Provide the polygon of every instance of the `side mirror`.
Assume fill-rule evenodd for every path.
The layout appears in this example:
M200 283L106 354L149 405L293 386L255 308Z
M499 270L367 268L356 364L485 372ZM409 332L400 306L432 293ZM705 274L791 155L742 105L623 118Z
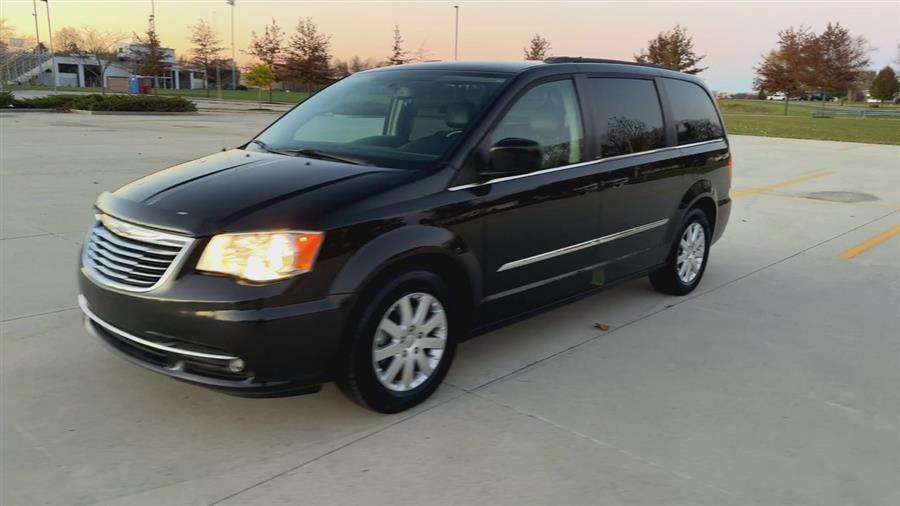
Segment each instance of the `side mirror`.
M543 162L543 151L541 145L536 141L520 138L504 138L490 148L490 168L482 174L490 176L505 176L528 173L540 169Z

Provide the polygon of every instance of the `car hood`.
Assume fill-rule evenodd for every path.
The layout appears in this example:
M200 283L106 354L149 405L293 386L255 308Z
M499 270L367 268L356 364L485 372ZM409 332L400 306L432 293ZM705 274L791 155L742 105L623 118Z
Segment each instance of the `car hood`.
M401 184L411 178L411 171L380 168L234 149L178 165L133 181L112 193L102 193L96 204L100 211L131 222L197 236L226 232L285 229L322 229L328 213L348 203Z

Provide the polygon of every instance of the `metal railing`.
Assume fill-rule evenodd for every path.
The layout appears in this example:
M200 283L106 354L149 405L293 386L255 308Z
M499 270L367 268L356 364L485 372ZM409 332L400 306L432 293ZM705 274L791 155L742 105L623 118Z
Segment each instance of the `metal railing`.
M45 52L38 53L30 52L25 52L9 53L5 55L5 60L0 67L0 79L3 83L14 84L27 84L39 77L45 67L49 68L49 64L51 57L49 53Z
M812 111L812 117L854 117L858 118L873 117L883 117L900 118L900 109L859 108L854 108L846 107L844 108L832 108L816 109Z

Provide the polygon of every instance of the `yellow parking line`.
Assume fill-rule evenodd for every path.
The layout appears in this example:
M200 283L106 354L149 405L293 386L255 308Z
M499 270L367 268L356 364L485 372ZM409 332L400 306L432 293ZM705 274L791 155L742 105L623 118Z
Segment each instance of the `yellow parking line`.
M732 191L731 194L732 197L737 197L760 193L766 191L791 185L822 177L833 175L834 173L830 171L823 171L804 176L754 188Z
M896 226L849 249L843 252L839 256L840 259L850 259L862 253L900 233L900 226Z

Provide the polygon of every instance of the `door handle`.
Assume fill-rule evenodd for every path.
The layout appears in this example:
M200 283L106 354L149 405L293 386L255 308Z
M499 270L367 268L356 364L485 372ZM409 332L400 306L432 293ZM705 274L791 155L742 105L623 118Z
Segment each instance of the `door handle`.
M619 188L625 185L631 178L626 177L622 177L624 178L620 178L609 180L604 183L604 187L609 188Z
M595 191L599 189L599 183L593 183L587 185L575 188L571 191L578 194L586 194Z

